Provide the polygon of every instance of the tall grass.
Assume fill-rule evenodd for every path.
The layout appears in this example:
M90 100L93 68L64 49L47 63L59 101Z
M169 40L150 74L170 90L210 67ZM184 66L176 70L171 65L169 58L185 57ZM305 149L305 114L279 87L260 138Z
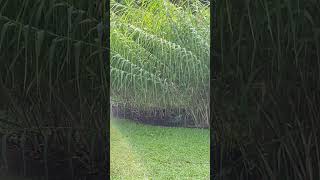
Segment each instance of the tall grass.
M215 148L215 174L218 179L289 179L291 180L320 179L319 132L319 84L320 61L319 46L319 18L318 13L320 5L319 1L279 0L266 0L238 2L226 0L228 1L217 1L217 46L216 50L219 61L214 69L217 73L212 90L214 94L212 123ZM235 155L232 160L228 159L231 155Z
M209 112L208 108L209 96L209 7L197 1L192 1L192 4L175 5L168 1L157 0L151 1L143 0L138 2L133 0L121 1L113 1L111 3L111 31L110 35L111 51L111 95L114 100L144 109L155 107L167 109L172 108L177 108L186 109L193 118L197 125L209 125Z
M105 161L96 161L106 158L104 151L106 140L105 134L107 129L105 125L108 109L107 95L108 91L107 80L107 68L103 54L105 44L99 36L97 29L98 25L101 21L100 17L106 20L106 14L101 12L104 6L100 1L81 0L77 1L67 0L0 0L0 100L0 133L2 137L1 159L0 164L10 170L10 162L16 163L24 169L17 174L24 175L30 173L26 168L34 166L25 161L29 160L39 164L41 168L37 171L48 179L58 173L49 167L51 161L60 160L68 165L61 169L70 169L67 174L60 173L67 179L77 178L80 167L84 167L88 177L90 173L95 174L98 163L100 167L105 166ZM22 155L22 159L14 160L9 157L9 144L13 144L11 136L17 136L15 156ZM38 160L25 154L33 151L41 158ZM55 151L60 151L67 155L57 155ZM105 31L104 25L100 31Z

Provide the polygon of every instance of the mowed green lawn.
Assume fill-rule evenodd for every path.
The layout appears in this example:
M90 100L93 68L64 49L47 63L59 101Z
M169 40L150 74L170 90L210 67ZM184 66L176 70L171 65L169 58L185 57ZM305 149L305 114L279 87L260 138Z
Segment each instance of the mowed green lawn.
M111 163L110 165L111 179L198 179L209 179L210 169L210 160L209 156L210 149L209 130L184 128L179 128L163 127L139 124L135 122L127 120L112 119L111 122L110 144L111 154Z

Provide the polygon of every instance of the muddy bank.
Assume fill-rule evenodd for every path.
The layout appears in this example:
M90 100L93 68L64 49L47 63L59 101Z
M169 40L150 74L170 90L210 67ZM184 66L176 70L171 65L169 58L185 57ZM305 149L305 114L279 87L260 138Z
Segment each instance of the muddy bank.
M146 124L159 126L176 127L200 128L207 128L209 127L196 125L195 121L191 115L187 113L185 109L180 109L176 108L166 109L157 107L145 109L141 109L134 107L126 105L120 104L116 104L118 105L111 105L111 110L112 116L119 118L123 118Z

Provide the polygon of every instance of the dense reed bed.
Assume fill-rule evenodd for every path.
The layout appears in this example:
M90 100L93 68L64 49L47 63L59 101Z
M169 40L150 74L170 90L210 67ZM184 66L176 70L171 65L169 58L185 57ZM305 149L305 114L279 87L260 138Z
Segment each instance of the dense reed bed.
M210 23L209 6L197 1L173 4L169 1L156 0L152 1L143 0L139 1L130 0L124 1L119 1L111 0L111 31L110 35L111 41L111 97L115 103L121 103L139 109L150 109L154 108L163 109L177 108L182 109L191 116L196 125L209 126L209 37L210 31L209 27Z

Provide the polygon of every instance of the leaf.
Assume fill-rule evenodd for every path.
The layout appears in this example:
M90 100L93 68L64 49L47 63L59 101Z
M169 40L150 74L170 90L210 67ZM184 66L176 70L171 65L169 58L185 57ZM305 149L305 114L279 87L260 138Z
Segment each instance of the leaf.
M48 69L49 67L49 81L48 81L50 92L50 96L49 101L51 105L52 99L52 91L53 85L52 78L53 62L54 58L55 60L55 51L57 43L57 39L54 39L51 44L49 52L48 62L49 66Z
M78 42L74 44L75 60L76 72L75 72L76 74L77 86L79 94L79 98L81 98L80 93L80 77L79 79L80 75L80 58L81 44L82 43Z
M39 58L41 51L42 46L45 35L45 34L44 30L41 30L37 32L36 37L36 45L35 43L36 49L35 49L36 51L36 58Z
M10 22L8 22L4 24L1 30L1 34L0 45L0 52L2 49L2 45L3 47L4 42L3 42L5 38L5 36L10 25L12 25L12 23Z
M41 53L42 43L43 45L44 36L45 34L43 30L41 30L37 32L36 37L35 45L36 49L35 48L36 54L36 81L38 94L40 95L39 92L40 81L39 62L39 58Z
M41 2L40 0L40 4L37 11L35 19L35 24L38 26L41 22L41 18L44 16L42 14L44 6L46 1L45 0L42 0Z

